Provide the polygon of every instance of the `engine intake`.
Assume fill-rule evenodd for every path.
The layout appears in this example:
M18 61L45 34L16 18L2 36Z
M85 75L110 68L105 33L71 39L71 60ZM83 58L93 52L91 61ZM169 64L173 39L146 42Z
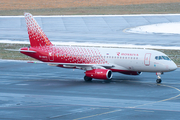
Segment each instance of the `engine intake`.
M86 71L85 73L87 77L98 79L111 79L112 77L112 71L107 69L94 69L92 70Z

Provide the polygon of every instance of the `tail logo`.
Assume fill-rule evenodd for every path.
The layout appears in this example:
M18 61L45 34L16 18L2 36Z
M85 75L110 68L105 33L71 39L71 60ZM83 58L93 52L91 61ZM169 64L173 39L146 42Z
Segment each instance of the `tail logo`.
M40 27L36 21L30 13L25 13L24 16L25 14L26 23L29 36L30 43L32 47L43 46L51 46L52 44L47 37Z

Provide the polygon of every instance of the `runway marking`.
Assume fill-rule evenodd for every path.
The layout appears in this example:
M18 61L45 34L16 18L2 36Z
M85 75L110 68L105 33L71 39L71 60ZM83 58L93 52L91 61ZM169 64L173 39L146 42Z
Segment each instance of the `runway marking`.
M49 119L59 118L60 117L70 115L75 113L68 113L66 114L60 115L49 117Z
M78 113L84 112L85 111L83 110L75 112L59 115L57 115L55 116L49 117L49 119L59 118L65 116ZM84 110L87 111L99 109L110 109L108 108L90 108L92 109Z
M179 93L178 95L177 95L173 97L161 100L149 103L135 106L133 107L128 107L131 108L136 108L142 106L153 104L157 103L162 102L168 101L179 97L180 95ZM172 86L167 85L157 84L158 85L166 87L172 88L180 92L180 89L177 88Z
M79 120L93 117L102 115L107 114L108 114L121 111L121 109L116 110L112 111L111 111L98 114L88 116L75 119L72 120Z
M154 112L154 111L142 110L136 110L134 111L141 112Z
M160 101L158 102L162 102L174 99L180 96L180 93L179 95L166 99ZM175 89L180 92L180 89L177 88L172 86L166 85L160 85L163 86Z
M145 84L149 84L148 83L152 85L154 85L154 83L151 83L144 81L139 82L139 81L126 80L126 81L139 83ZM176 85L180 84L180 83L166 83L172 85ZM118 80L118 82L123 81L125 80ZM115 82L116 82L116 80L112 81ZM157 85L156 82L155 84ZM160 85L159 83L158 85Z
M22 85L20 86L30 85L28 84L14 84L17 85Z

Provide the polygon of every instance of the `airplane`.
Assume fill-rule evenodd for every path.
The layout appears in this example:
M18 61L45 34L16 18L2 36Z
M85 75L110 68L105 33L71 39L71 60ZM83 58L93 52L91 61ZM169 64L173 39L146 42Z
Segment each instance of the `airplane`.
M177 69L176 64L165 54L161 52L155 50L141 49L136 49L114 48L107 48L87 47L83 47L61 46L54 46L50 41L36 21L30 13L24 13L25 18L30 42L30 47L24 47L19 49L20 53L31 57L50 65L65 68L80 69L85 71L84 81L92 81L92 79L96 79L111 80L113 76L113 72L117 72L128 75L139 75L143 72L152 72L156 73L157 77L156 82L161 83L162 81L160 76L165 72L173 71Z

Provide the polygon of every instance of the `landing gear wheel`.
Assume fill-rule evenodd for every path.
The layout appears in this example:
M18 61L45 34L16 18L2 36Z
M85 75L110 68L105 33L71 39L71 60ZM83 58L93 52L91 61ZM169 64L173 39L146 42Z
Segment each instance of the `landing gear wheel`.
M156 83L157 81L157 83L161 83L162 81L160 75L164 73L162 72L158 72L156 73L157 77Z
M92 78L85 76L84 75L84 79L87 83L88 82L92 81Z
M156 81L157 83L161 83L163 81L161 79L157 79Z

